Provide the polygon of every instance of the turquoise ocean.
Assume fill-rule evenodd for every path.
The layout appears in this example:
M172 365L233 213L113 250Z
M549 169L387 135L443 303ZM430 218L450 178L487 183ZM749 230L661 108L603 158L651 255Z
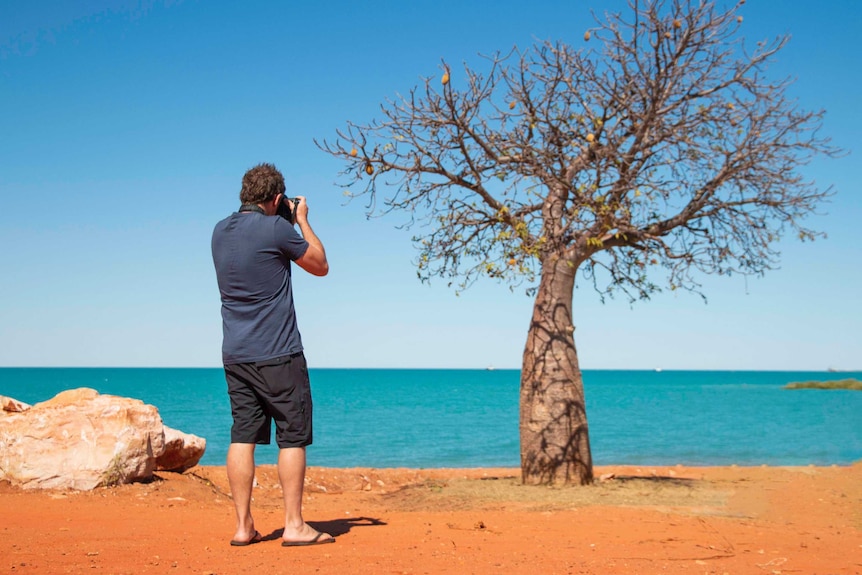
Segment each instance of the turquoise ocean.
M682 465L840 465L862 460L862 392L842 390L783 390L788 382L851 378L862 379L862 372L658 371L586 370L583 374L594 464ZM314 444L308 449L308 465L335 467L517 467L519 463L518 414L519 370L310 369L314 405ZM66 389L89 387L102 393L137 398L157 407L166 425L207 439L207 449L201 465L224 465L231 421L223 372L220 368L0 368L0 393L31 404L43 401ZM278 452L273 445L258 448L258 464L274 464Z

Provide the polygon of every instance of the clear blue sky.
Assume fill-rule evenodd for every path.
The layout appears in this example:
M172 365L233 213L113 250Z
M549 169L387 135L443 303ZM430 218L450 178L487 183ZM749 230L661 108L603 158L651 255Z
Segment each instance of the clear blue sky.
M529 45L535 38L581 43L591 4L599 11L620 1L463 2L451 0L397 2L131 1L1 0L0 17L0 366L220 366L221 333L218 296L209 248L212 225L235 208L243 171L262 160L276 163L284 173L289 191L309 196L310 220L327 248L332 270L326 279L295 273L300 325L310 363L316 367L519 367L532 301L488 279L458 296L441 280L425 286L416 279L410 233L396 229L399 219L366 220L361 203L346 204L335 183L340 165L315 147L312 138L329 138L349 120L365 122L379 116L379 103L439 72L440 61L481 65L477 54ZM750 0L743 8L745 37L751 42L789 32L793 39L770 70L774 78L796 77L792 92L804 108L828 110L823 131L851 153L842 159L816 161L805 173L823 187L833 185L838 193L813 222L830 236L816 243L783 242L782 267L763 278L704 278L709 304L690 294L666 293L632 307L622 300L603 304L585 284L575 292L576 341L583 369L862 369L862 249L858 232L862 211L859 164L862 1Z

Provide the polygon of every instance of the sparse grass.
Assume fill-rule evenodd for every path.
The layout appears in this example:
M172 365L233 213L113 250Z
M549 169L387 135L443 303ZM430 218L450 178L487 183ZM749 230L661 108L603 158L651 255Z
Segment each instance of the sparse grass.
M516 477L492 478L485 480L468 479L430 480L406 486L395 492L382 496L390 508L402 510L437 510L487 508L518 508L540 511L564 510L594 505L712 508L722 508L729 496L723 487L703 481L662 477L619 476L609 481L597 481L594 485L570 487L524 486Z
M855 379L850 378L841 380L825 381L792 382L786 385L784 389L841 389L858 390L862 391L862 381Z
M122 455L118 453L113 458L109 464L108 468L104 471L100 479L99 486L108 487L113 487L125 483L125 475L123 469L123 459Z

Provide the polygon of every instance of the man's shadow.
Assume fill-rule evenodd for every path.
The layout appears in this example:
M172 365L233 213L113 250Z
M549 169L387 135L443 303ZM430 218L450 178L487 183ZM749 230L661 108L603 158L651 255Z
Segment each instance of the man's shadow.
M342 518L325 521L308 521L309 525L316 529L330 534L336 537L347 533L354 527L382 526L386 526L387 523L375 518L367 517L352 517L350 518Z
M365 517L350 517L330 520L326 521L307 521L308 525L321 532L328 533L334 537L338 537L347 533L354 527L381 526L387 525L387 523L375 518ZM267 540L273 540L280 539L283 534L283 528L274 531L262 539Z

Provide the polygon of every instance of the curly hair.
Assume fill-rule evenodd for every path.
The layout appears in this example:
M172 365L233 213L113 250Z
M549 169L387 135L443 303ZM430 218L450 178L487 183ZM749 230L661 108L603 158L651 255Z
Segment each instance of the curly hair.
M259 204L273 199L277 194L285 192L285 185L283 176L279 170L273 165L268 163L261 163L248 170L244 175L242 181L242 186L240 194L240 201L244 204Z

